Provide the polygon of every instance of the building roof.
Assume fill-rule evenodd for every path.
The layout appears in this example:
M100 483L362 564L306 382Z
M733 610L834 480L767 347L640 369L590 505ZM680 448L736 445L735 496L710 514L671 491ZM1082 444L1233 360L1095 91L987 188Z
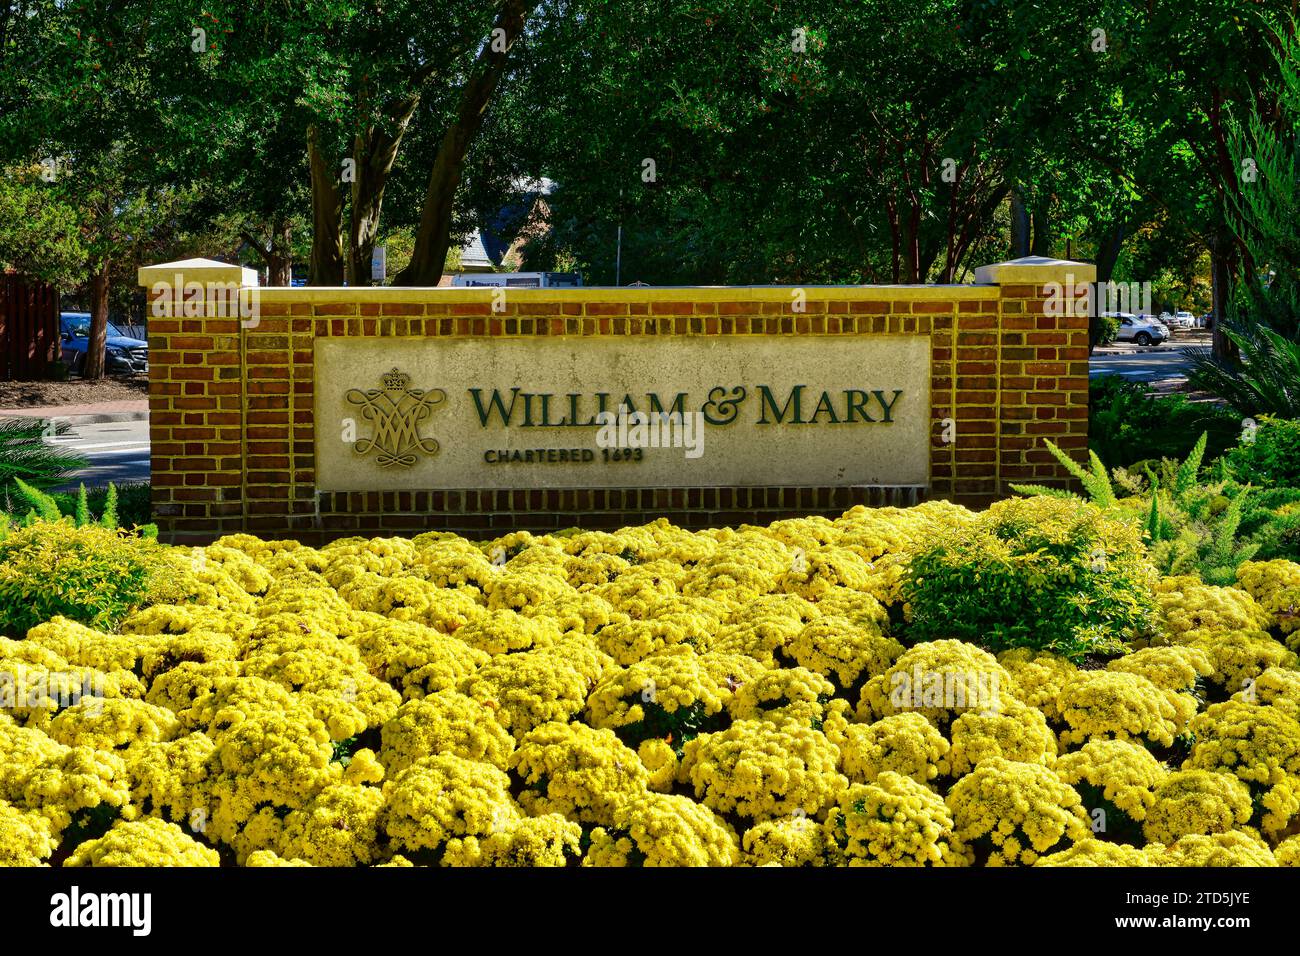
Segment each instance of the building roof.
M489 256L484 246L481 233L476 230L461 249L460 258L460 270L467 272L490 272L495 270L496 265Z

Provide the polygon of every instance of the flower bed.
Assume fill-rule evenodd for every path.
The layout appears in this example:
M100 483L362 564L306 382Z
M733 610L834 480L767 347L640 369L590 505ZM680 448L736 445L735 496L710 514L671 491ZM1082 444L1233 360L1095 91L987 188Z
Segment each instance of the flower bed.
M691 533L662 521L613 533L514 534L480 543L445 534L337 541L320 549L237 534L198 549L158 546L148 598L119 621L89 627L59 615L0 642L0 864L337 866L784 865L1300 865L1300 681L1296 597L1300 566L1284 561L1243 564L1236 587L1209 587L1194 576L1157 578L1138 539L1097 525L1097 513L1033 498L983 517L944 502ZM1031 619L971 595L993 587L1010 608L1020 587ZM936 583L951 574L959 595Z

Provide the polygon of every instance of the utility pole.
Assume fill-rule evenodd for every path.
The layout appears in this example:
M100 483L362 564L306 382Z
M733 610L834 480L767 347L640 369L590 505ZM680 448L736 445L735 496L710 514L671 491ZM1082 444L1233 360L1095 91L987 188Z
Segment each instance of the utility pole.
M621 250L623 226L621 221L622 217L622 206L623 190L620 188L619 221L617 231L616 256L616 277L615 286L621 286Z

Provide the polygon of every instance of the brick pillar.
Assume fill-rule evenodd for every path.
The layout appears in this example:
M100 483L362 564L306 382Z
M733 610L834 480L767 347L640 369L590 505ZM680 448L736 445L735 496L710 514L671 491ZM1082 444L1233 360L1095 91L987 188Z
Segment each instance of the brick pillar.
M140 268L137 281L146 288L151 368L149 390L153 512L161 534L168 541L210 541L215 535L243 530L246 519L244 484L247 435L241 334L259 323L257 281L255 271L202 258Z
M1000 493L1009 493L1009 483L1030 483L1064 487L1073 481L1043 442L1048 439L1082 463L1087 459L1088 429L1088 342L1089 304L1096 272L1093 264L1028 257L976 269L976 282L998 284L1000 323L996 336L997 374L1001 384L997 397L997 468L995 477Z

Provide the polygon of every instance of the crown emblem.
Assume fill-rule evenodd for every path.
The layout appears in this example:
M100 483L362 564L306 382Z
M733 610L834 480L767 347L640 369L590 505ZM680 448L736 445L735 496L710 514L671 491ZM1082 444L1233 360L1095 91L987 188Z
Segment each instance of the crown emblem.
M385 389L395 391L406 391L409 385L411 380L410 376L394 367L390 372L384 374L381 378L381 380Z

